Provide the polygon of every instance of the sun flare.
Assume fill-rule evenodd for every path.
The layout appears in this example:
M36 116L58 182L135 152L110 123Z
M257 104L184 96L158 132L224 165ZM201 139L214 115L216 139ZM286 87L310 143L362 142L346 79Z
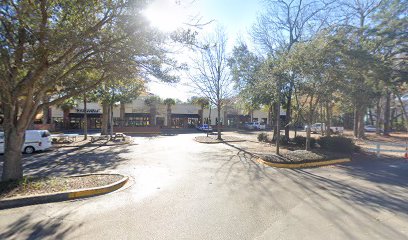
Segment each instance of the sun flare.
M156 0L152 2L144 12L144 14L152 26L162 31L166 32L170 32L175 30L183 25L186 20L187 16L186 9L179 5L173 0Z

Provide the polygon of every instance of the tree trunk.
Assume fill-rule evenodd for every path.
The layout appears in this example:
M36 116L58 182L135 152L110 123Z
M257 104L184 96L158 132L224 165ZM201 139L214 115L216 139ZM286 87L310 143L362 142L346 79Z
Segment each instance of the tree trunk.
M374 125L374 120L371 108L369 108L368 111L370 122L371 125Z
M217 140L222 140L221 133L221 123L220 118L221 120L220 116L221 118L221 107L219 104L217 107L217 115L218 119L217 124Z
M376 104L376 135L380 135L380 131L381 123L380 121L381 111L380 99L379 99Z
M171 127L171 118L172 110L170 105L168 105L167 108L167 127Z
M277 119L276 124L276 141L275 139L276 147L276 154L279 155L280 155L280 100L278 100L276 104Z
M209 106L209 110L208 123L207 122L208 126L211 126L211 106ZM207 138L209 134L209 131L207 131Z
M125 104L122 100L120 103L120 126L123 127L125 126Z
M69 127L69 111L71 110L67 109L63 109L63 121L64 129L68 129Z
M288 139L289 139L290 129L290 123L292 119L291 120L292 108L291 104L292 96L292 89L293 87L291 86L288 93L286 107L285 125L285 138Z
M391 132L394 128L395 117L396 118L398 118L394 115L396 115L395 108L392 108L391 111L390 126L390 130Z
M48 106L44 106L42 109L43 114L42 121L43 124L48 124L49 122L49 117L50 119L49 112L49 108ZM45 98L44 96L43 103L47 103L49 102L49 98L46 96Z
M87 108L87 100L86 95L85 93L83 98L84 110L84 127L83 125L84 129L84 140L87 140L88 132L88 125Z
M203 116L204 112L203 113L204 109L202 106L200 110L198 110L199 118L199 125L204 124L204 114Z
M360 139L364 138L365 134L364 134L365 132L364 127L365 125L364 120L366 109L365 105L364 107L363 105L360 110L358 121L358 138Z
M311 131L311 125L313 121L313 113L311 111L313 110L308 110L310 111L307 119L307 123L306 136L306 140L305 149L306 151L310 151L311 149ZM311 102L310 104L310 109L313 109L311 105L313 104Z
M109 134L112 139L113 133L114 122L113 119L113 104L114 103L110 104L110 122L109 120L110 124L110 134Z
M408 129L408 113L407 113L405 105L403 101L402 100L401 96L398 94L396 94L398 98L398 100L401 106L403 115L401 116L403 116L402 121L403 119L403 124L405 127L407 131Z
M390 129L390 115L391 95L391 91L390 93L387 89L386 95L386 99L384 113L384 135L389 135Z
M313 96L311 96L311 99L309 103L309 112L307 116L307 121L306 138L305 150L307 151L310 151L311 149L311 123L312 125L315 109L313 102Z
M324 115L324 112L322 103L320 103L319 106L320 112L319 116L321 121L318 122L326 122L326 119ZM320 131L322 136L325 136L326 131L325 127L328 125L322 124L321 125Z
M278 119L280 122L280 112L278 112L277 109L277 103L275 102L271 105L273 105L273 110L272 123L273 135L272 140L276 140L277 134L277 123ZM280 111L280 109L278 110Z
M5 151L4 155L5 155L3 167L2 180L3 181L15 180L22 179L23 175L22 160L21 162L22 152L22 147L24 142L24 138L25 130L17 130L16 127L11 128L5 127Z
M306 151L310 151L311 149L310 138L311 140L311 121L309 120L307 124L306 135L306 142L305 146L306 144L305 149Z
M150 125L155 126L156 124L156 106L152 105L150 108Z
M329 103L327 103L325 104L326 110L326 116L325 120L326 119L325 123L326 127L326 136L330 137L331 135L331 108Z
M273 107L273 105L271 105L273 104L269 105L268 114L268 120L267 124L272 128L273 124L273 119L272 121L273 115L273 110L274 112Z
M355 106L354 113L353 129L353 135L356 139L358 136L358 130L359 114L360 114L358 110L358 106Z
M109 104L104 102L105 103L102 103L103 112L102 113L101 133L101 135L108 135L108 130L109 112Z

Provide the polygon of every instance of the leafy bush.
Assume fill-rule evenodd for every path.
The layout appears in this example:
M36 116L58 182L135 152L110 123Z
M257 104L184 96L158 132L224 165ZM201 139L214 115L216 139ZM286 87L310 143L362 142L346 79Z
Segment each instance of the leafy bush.
M340 136L327 137L326 135L326 137L322 137L318 140L318 144L320 145L322 149L325 149L329 151L338 152L350 153L357 149L357 148L352 140L352 139Z
M300 147L305 147L306 145L306 137L302 136L296 136L296 137L292 139L292 142L296 145ZM311 137L310 140L310 146L313 148L314 147L316 143L316 139Z
M268 141L268 137L266 133L259 133L257 137L258 141L263 142L267 142Z

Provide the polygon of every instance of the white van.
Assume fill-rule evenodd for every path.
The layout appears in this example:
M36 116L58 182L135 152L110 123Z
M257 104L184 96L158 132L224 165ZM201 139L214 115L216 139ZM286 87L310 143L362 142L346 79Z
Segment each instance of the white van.
M22 152L29 154L30 154L36 151L42 151L48 149L52 146L52 140L49 131L45 130L27 130L25 133L25 140L22 148ZM0 132L0 153L4 153L4 132Z

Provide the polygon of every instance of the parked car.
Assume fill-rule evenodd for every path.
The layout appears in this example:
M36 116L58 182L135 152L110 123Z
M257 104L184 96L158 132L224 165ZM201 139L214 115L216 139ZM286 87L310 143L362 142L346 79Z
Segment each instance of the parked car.
M376 132L377 130L377 128L375 126L371 125L365 125L364 128L365 131L368 132ZM383 132L382 128L381 130L380 128L380 132Z
M326 128L326 127L324 123L315 123L310 126L310 129L312 133L317 133L322 131L323 128L323 132ZM340 134L338 133L343 133L344 129L345 128L341 127L333 126L335 127L330 127L330 131L333 133ZM308 126L306 124L305 129L306 132Z
M244 128L251 130L264 130L266 127L265 123L253 122L249 123L245 123L244 125Z
M22 152L29 154L30 154L36 151L43 151L48 149L52 147L52 140L49 131L45 130L27 130L25 133L25 138L24 143L22 148ZM4 143L5 139L4 132L0 132L0 153L4 153L5 141Z
M197 130L207 132L207 131L210 132L212 131L212 127L210 125L206 124L200 124L202 125L198 125L196 128Z

